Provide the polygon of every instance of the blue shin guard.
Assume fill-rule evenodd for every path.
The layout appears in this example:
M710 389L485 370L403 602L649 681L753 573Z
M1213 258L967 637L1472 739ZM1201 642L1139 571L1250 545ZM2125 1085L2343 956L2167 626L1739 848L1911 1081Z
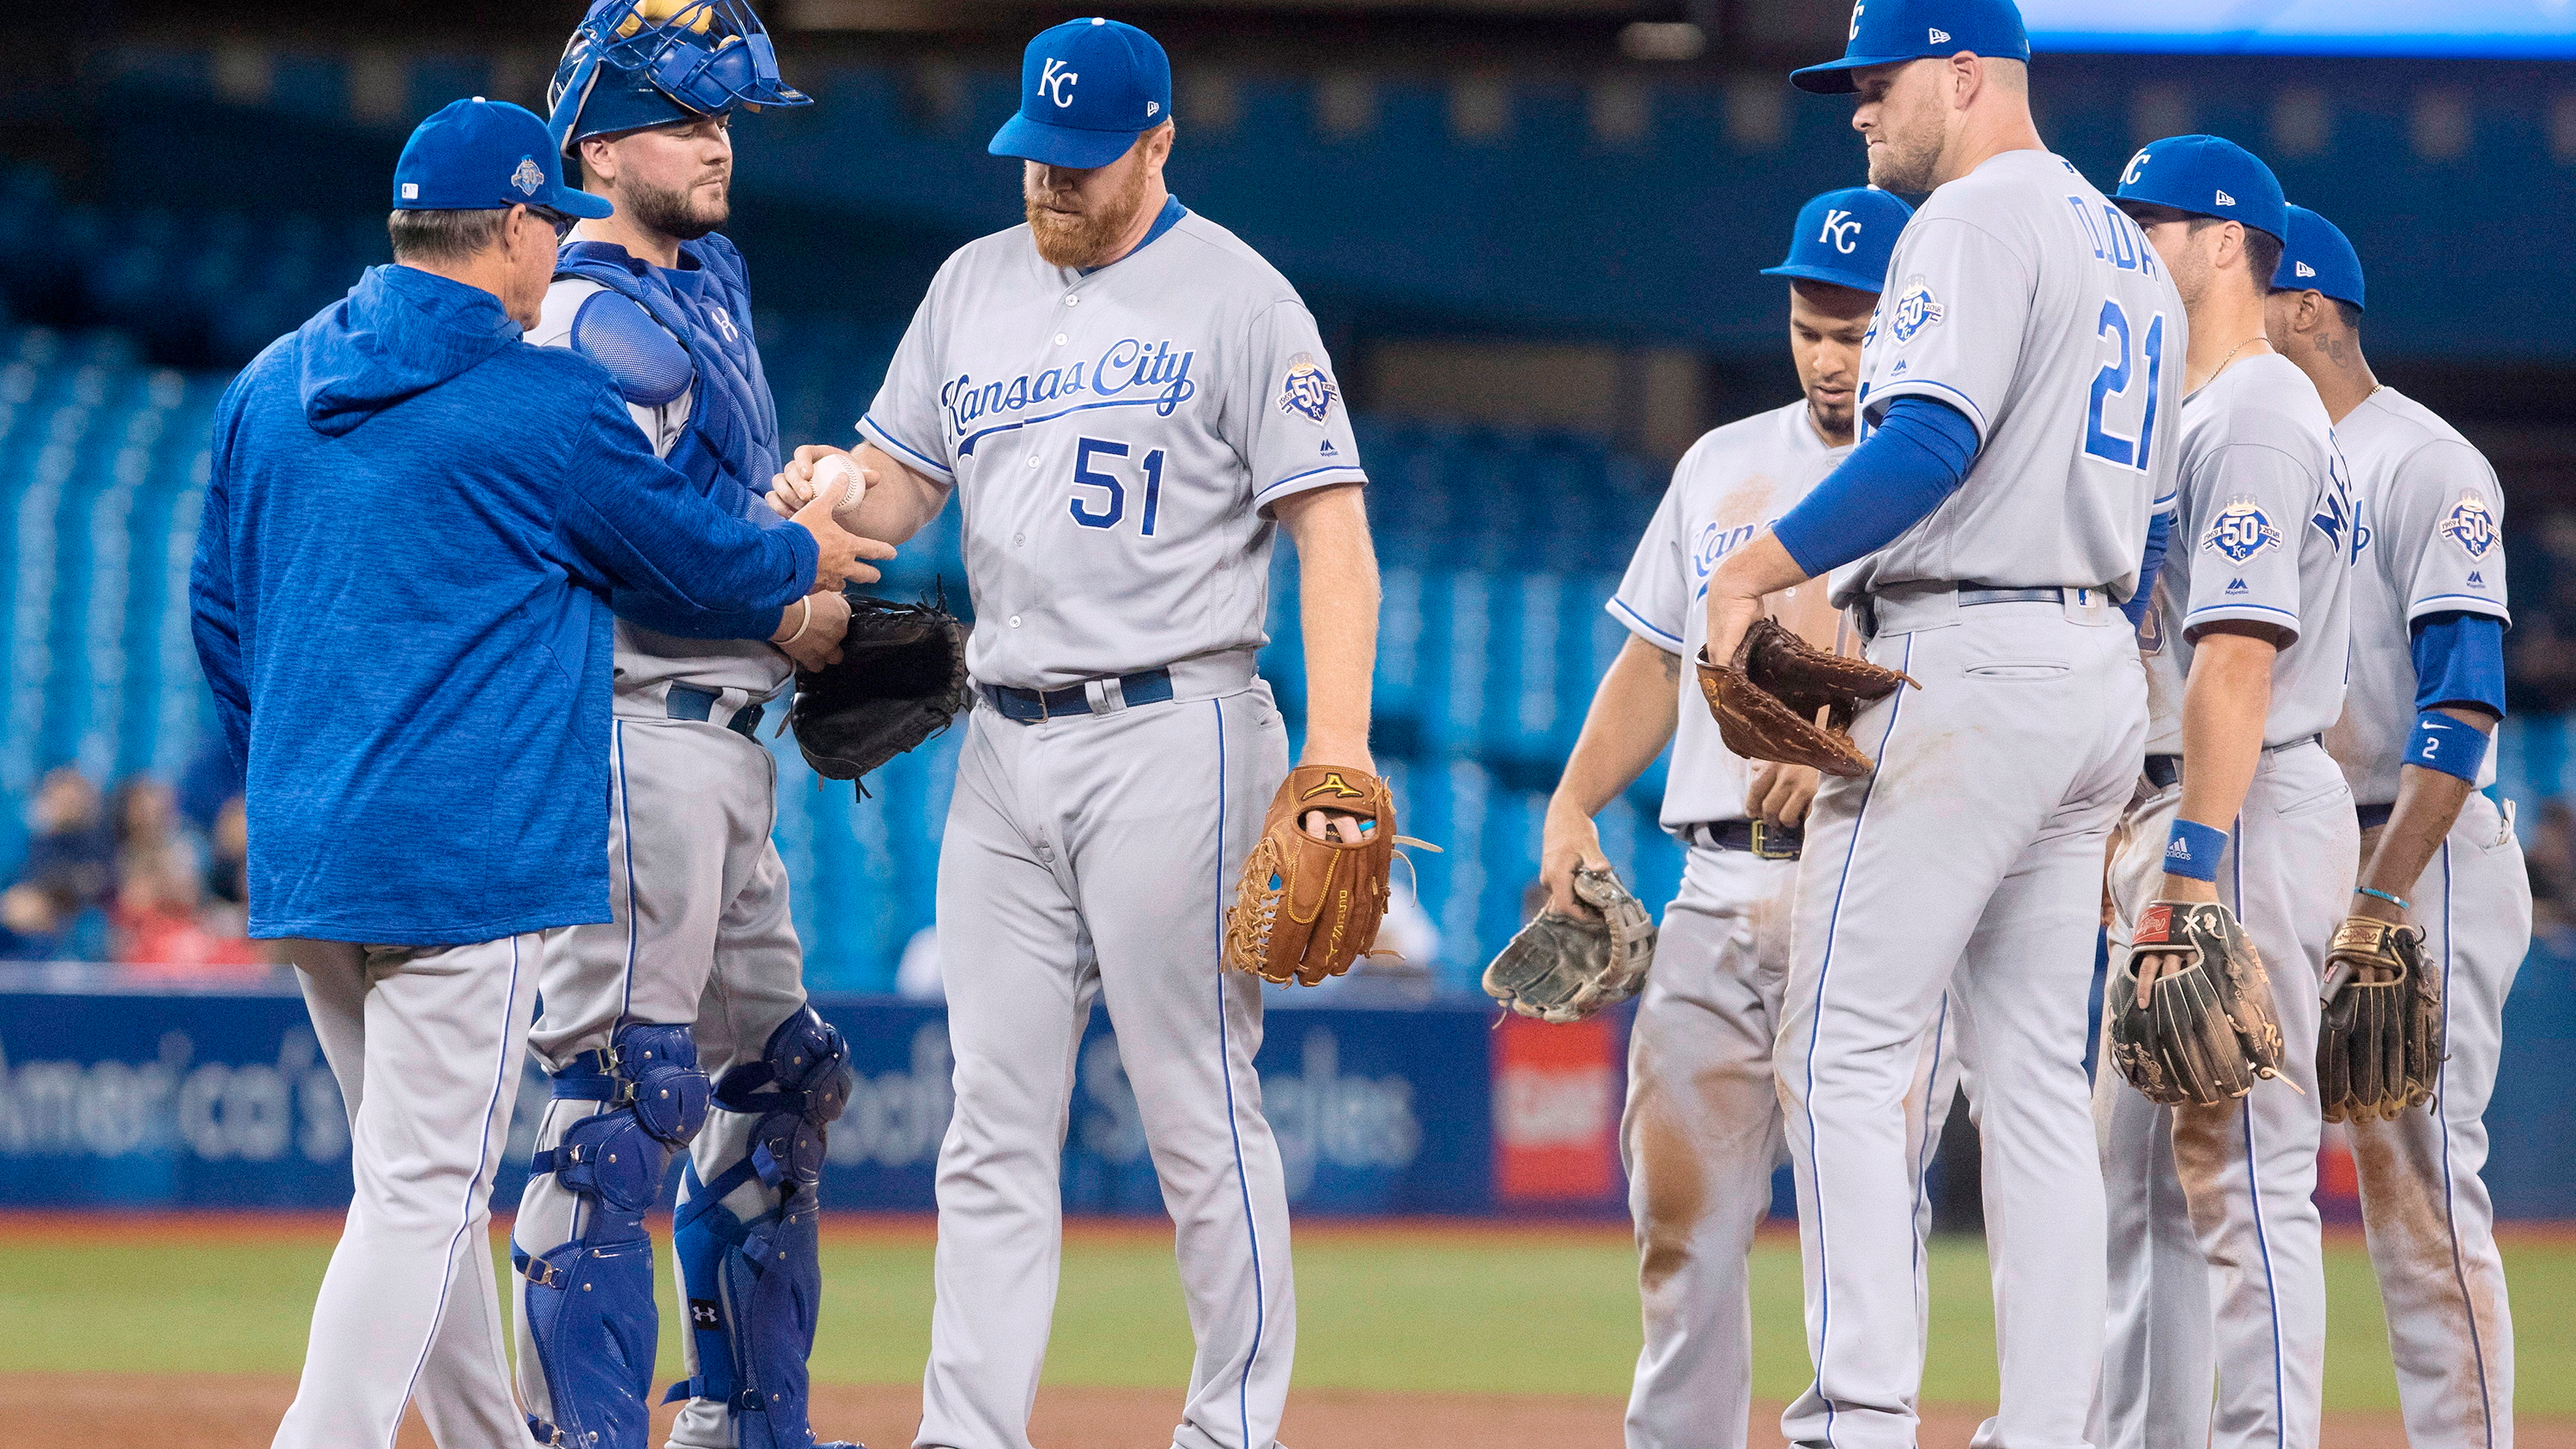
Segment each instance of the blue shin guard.
M555 1099L604 1101L606 1108L571 1125L556 1147L536 1153L530 1175L554 1174L560 1187L577 1197L575 1237L538 1257L513 1246L512 1263L526 1279L527 1346L538 1356L552 1418L529 1417L537 1442L583 1449L644 1449L650 1428L649 1395L658 1330L650 1243L642 1218L656 1202L671 1151L686 1145L704 1121L710 1091L687 1026L638 1024L621 1027L608 1050L584 1054L554 1077Z
M807 1368L819 1311L818 1187L826 1127L845 1107L850 1085L846 1048L838 1032L807 1008L775 1030L760 1060L727 1071L715 1094L724 1110L756 1117L746 1156L702 1183L692 1165L684 1170L683 1200L675 1215L675 1243L688 1300L699 1374L673 1387L665 1402L699 1397L726 1404L738 1449L812 1449ZM747 1221L723 1205L726 1198L756 1178L778 1197L778 1205Z

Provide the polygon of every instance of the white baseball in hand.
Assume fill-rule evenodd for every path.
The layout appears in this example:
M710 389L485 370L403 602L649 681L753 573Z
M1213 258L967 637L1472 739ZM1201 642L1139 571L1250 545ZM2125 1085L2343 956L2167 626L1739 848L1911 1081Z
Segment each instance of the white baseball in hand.
M844 528L854 531L866 488L865 480L854 458L845 453L830 453L817 460L812 467L811 478L815 498L836 487L841 490L833 509L835 521Z

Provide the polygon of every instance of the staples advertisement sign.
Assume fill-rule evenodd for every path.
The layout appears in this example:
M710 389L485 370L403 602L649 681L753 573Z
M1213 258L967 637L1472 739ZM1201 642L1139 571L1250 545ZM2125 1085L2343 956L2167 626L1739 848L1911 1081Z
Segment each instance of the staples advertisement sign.
M1493 1040L1494 1181L1498 1206L1560 1206L1619 1202L1624 1190L1618 1155L1618 1128L1623 1091L1619 1032L1608 1017L1556 1026L1512 1015L1502 1020Z

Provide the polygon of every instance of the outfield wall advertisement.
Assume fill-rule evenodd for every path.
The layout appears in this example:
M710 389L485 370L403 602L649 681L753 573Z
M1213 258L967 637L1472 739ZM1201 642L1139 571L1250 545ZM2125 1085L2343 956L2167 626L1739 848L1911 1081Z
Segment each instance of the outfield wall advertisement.
M189 994L0 990L0 1207L338 1209L349 1195L348 1133L338 1090L293 993ZM1271 1010L1256 1065L1295 1207L1305 1212L1356 1215L1474 1215L1525 1210L1615 1212L1623 1199L1615 1143L1622 1038L1608 1021L1558 1030L1516 1020L1496 1031L1495 1012L1470 1005L1393 1011L1326 1007ZM818 1002L851 1041L857 1080L847 1111L831 1132L824 1200L834 1209L929 1211L939 1146L954 1103L944 1009L877 998ZM1065 1207L1074 1212L1158 1215L1162 1209L1139 1111L1105 1013L1095 1012L1079 1052L1064 1161ZM515 1202L547 1086L533 1068L524 1080L496 1203Z

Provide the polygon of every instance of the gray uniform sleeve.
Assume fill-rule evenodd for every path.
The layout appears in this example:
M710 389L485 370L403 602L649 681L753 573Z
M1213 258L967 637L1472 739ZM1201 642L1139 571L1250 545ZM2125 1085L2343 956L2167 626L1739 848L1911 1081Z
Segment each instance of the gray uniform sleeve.
M2171 547L2193 549L2183 630L2187 638L2216 621L2239 620L2270 624L2286 632L2285 649L2300 634L2301 583L2297 531L2306 527L2320 486L2311 469L2292 454L2262 442L2233 442L2216 449L2201 467L2189 512L2178 517Z
M1236 380L1235 416L1244 420L1242 436L1232 440L1243 458L1252 482L1254 503L1264 511L1288 496L1319 488L1366 481L1344 402L1313 319L1303 304L1290 297L1264 307L1248 320L1243 377Z
M2407 603L2407 620L2452 611L2489 615L2510 623L2502 532L2504 500L2492 469L2471 446L2445 437L2424 444L2393 469L2385 501L2388 517L2374 523L2389 584Z
M951 270L944 267L918 308L892 360L881 389L856 428L864 439L894 458L940 484L955 485L951 432L942 424L940 391L943 383L936 311Z
M1958 409L1975 427L1981 448L2011 392L2032 310L2037 275L2033 266L1996 234L1962 218L1927 214L1910 226L1894 259L1889 292L1883 296L1873 341L1891 357L1866 398L1866 413L1873 426L1896 398L1921 394Z
M1677 474L1639 543L1616 592L1604 607L1635 636L1669 653L1684 653L1688 606L1690 602L1687 543L1682 534L1681 480Z

